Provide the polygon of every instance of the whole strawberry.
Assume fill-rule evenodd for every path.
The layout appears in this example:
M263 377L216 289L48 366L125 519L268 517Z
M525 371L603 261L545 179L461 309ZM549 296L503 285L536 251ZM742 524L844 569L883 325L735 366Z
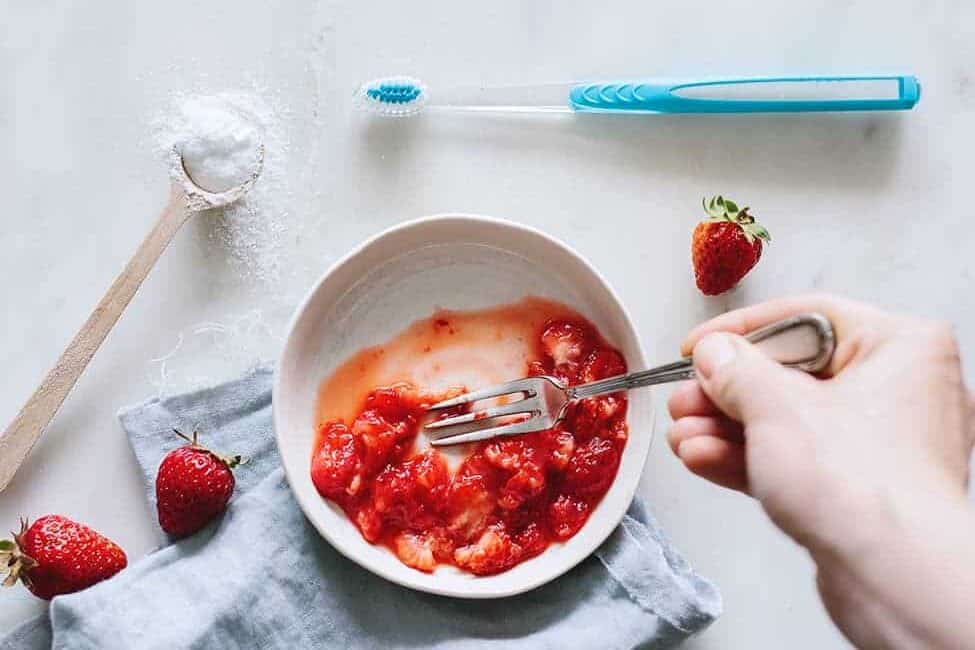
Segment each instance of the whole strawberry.
M161 462L156 479L156 495L159 523L164 531L175 537L185 537L196 532L225 510L235 485L232 469L243 462L240 456L225 458L198 444L195 431L192 440L174 430L177 435L186 440L188 444L170 451Z
M123 550L113 542L87 526L58 515L45 515L29 526L27 520L21 520L21 532L13 534L14 540L0 540L0 566L9 571L2 585L11 586L19 580L36 596L48 600L58 595L76 592L111 577L127 566L127 559Z
M749 207L739 208L733 201L719 196L704 201L704 209L709 218L699 223L693 232L692 245L692 258L697 286L705 295L718 295L732 288L753 268L760 258L763 244L771 241L768 231L748 213Z

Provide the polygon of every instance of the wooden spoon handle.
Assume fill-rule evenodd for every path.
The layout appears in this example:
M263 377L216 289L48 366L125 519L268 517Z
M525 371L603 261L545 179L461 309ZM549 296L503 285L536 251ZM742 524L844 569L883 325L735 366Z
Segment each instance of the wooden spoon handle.
M156 223L121 273L117 277L68 346L6 430L0 436L0 492L7 486L50 421L132 298L155 263L179 229L192 213L186 208L184 196L174 188L168 202Z

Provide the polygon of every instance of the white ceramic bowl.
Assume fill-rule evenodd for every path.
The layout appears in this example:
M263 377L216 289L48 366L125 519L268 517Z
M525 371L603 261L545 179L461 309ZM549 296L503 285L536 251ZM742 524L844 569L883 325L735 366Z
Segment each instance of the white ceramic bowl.
M371 238L333 266L307 296L292 320L278 368L273 395L274 422L281 459L294 494L308 519L339 552L373 572L396 583L430 593L469 598L502 597L524 592L560 576L591 554L620 522L635 492L650 446L653 430L652 398L649 390L631 392L628 419L631 433L614 483L584 527L566 543L554 545L540 555L496 576L477 577L446 565L429 575L408 567L383 546L368 544L340 508L318 495L309 476L315 429L315 409L318 384L356 350L384 342L415 320L429 317L436 308L473 309L517 301L526 295L538 295L569 304L593 322L607 340L622 352L632 370L646 367L644 354L631 320L611 288L595 269L567 246L534 229L506 221L468 215L441 215L404 223Z

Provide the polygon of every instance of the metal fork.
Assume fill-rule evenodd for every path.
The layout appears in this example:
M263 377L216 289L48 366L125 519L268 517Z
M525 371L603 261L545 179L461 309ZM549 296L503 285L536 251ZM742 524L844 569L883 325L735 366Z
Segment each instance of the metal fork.
M423 430L434 446L452 445L548 429L556 425L565 415L569 404L576 400L641 387L690 379L695 376L692 358L687 357L678 361L642 371L616 376L577 386L566 386L554 377L540 376L521 379L467 393L435 404L429 410L435 416L445 410L505 396L521 396L516 400L448 418L429 421ZM830 322L820 313L807 313L781 320L749 333L745 337L773 359L786 366L812 373L821 371L830 363L835 347L835 336Z

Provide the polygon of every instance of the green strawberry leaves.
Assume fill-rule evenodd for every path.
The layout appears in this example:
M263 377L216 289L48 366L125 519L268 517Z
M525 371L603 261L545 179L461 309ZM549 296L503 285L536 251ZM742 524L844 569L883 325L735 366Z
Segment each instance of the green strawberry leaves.
M32 558L22 552L19 545L26 528L27 522L21 518L21 528L20 533L13 533L15 540L0 540L0 576L6 571L6 575L0 583L1 587L12 587L19 579L26 583L29 579L27 572L37 566L37 562Z
M736 203L720 195L712 197L709 202L705 197L702 202L706 213L714 219L721 220L726 220L730 216L737 215L740 211Z
M743 228L747 238L750 236L749 241L752 241L753 238L757 238L767 243L771 242L771 236L765 227L753 221L752 223L743 225Z
M702 199L702 203L705 213L710 217L707 221L712 223L729 222L738 225L742 230L749 243L753 243L757 239L767 243L771 242L771 238L767 229L755 221L754 217L748 212L749 208L747 206L740 208L735 202L720 195Z

